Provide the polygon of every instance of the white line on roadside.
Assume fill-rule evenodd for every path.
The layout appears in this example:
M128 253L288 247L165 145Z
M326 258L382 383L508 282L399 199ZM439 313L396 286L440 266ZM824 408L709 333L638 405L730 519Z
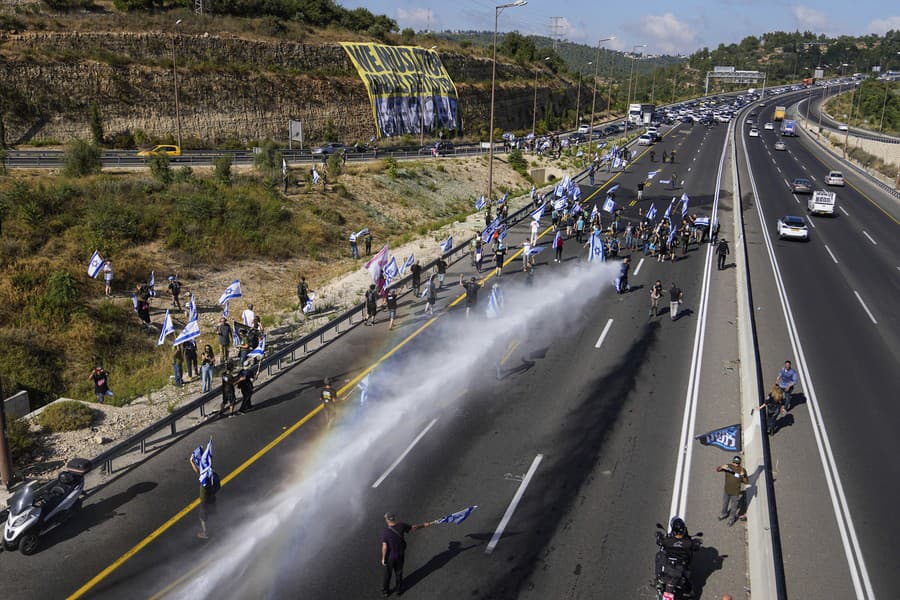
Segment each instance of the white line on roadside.
M784 182L787 188L790 189L791 186L790 185L786 179L783 179Z
M855 594L858 600L874 600L875 596L847 502L815 389L781 273L769 232L765 225L766 219L751 165L747 146L743 146L748 176L756 203L757 211L770 263L775 279L776 287L787 327L787 331L793 353L799 366L799 377L807 398L813 431L843 548L848 565Z
M485 554L491 554L498 543L504 531L523 496L526 488L533 476L543 458L543 454L538 454L533 461L528 471L524 477L512 500L487 546L485 550Z
M877 325L878 323L869 309L859 294L855 289L854 293L859 302L869 317L873 324Z
M877 243L864 229L862 232L865 237L874 245L877 245Z
M635 270L633 276L637 276L643 264L645 259L641 258Z
M838 260L836 258L834 254L828 246L826 243L825 248L826 250L832 259L835 264L838 264Z
M781 169L779 168L781 167L776 167L777 171L780 173L782 173Z
M371 488L377 488L390 474L400 463L435 424L438 418L434 418L404 451L373 484Z
M595 344L595 348L600 348L611 327L614 319L610 318L605 325L600 335L600 336Z
M815 230L816 226L811 218L809 219L808 220L809 223Z
M800 201L798 197L794 194L793 195L792 193L793 197L797 203L800 203Z
M849 216L849 214L842 206L838 206L839 210L840 210L847 216Z

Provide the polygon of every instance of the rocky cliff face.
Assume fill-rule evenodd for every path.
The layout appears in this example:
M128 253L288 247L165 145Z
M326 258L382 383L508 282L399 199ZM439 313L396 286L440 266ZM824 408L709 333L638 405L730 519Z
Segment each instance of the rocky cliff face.
M330 122L343 141L366 140L374 133L373 120L366 90L340 45L314 45L281 41L270 42L213 36L172 36L148 33L28 33L0 35L0 113L6 125L7 142L20 143L37 138L67 139L90 136L90 104L99 104L107 134L140 130L151 136L161 137L176 132L172 63L173 43L176 54L182 137L215 144L231 138L243 141L267 138L286 141L288 119L303 120L305 133L312 139L320 137ZM471 133L489 120L491 61L447 53L441 58L458 88L464 126ZM519 65L499 64L495 124L502 129L520 129L532 126L533 72ZM558 77L546 74L539 81L553 80L553 90L538 86L538 120L542 115L549 95L557 116L563 108L574 107L575 89Z

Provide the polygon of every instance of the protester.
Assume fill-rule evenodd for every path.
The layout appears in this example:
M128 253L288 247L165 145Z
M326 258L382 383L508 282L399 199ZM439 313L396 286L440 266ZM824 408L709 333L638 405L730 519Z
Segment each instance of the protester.
M215 498L216 488L218 484L217 477L214 473L204 482L200 484L198 513L201 530L198 532L197 537L202 540L207 540L208 536L207 521L215 503ZM189 459L193 472L198 475L201 475L201 458L203 454L203 448L198 446L193 452Z
M324 378L324 386L320 393L320 397L322 402L323 411L325 415L326 423L326 427L329 427L332 423L335 417L335 409L336 395L332 387L330 378Z
M471 309L474 309L477 305L478 290L483 285L474 276L467 282L463 282L463 275L460 273L459 280L459 285L465 288L466 292L466 317L468 320Z
M726 258L730 253L727 241L724 237L720 240L719 240L716 246L717 264L718 270L722 270L725 269L725 264Z
M222 401L219 412L219 416L224 416L227 407L229 417L234 416L237 403L236 398L235 379L233 373L234 366L232 360L228 360L226 364L221 377Z
M443 256L438 258L436 263L436 267L438 278L438 288L442 290L444 282L448 265L446 261Z
M436 302L436 290L434 282L434 277L433 275L426 284L425 296L426 300L426 305L423 313L429 316L433 316L433 309Z
M177 386L183 386L183 379L184 357L183 350L181 344L174 347L173 358L174 384Z
M233 339L231 326L227 322L224 316L220 318L216 331L220 348L220 354L223 366L228 360L229 350Z
M254 311L254 306L251 302L246 309L242 313L242 323L247 327L252 327L254 322L257 317L256 313Z
M371 232L367 232L364 239L365 253L368 257L371 253L371 249L373 241L373 237Z
M215 358L212 346L210 344L206 344L201 355L201 372L202 392L207 392L211 391L213 372L215 362Z
M628 283L628 275L630 267L630 259L627 255L622 261L620 265L620 269L616 284L617 293L620 294L630 291L630 287Z
M105 284L105 293L106 297L111 297L112 293L113 269L110 261L106 261L103 267L104 280Z
M305 276L301 276L300 282L298 284L297 288L297 292L300 310L303 311L309 301L310 295L313 291L309 289L309 287L306 281Z
M193 380L195 372L199 377L200 373L198 366L198 360L197 347L194 340L189 340L183 343L184 357L186 365L187 376L189 380Z
M249 336L250 328L242 328L239 333L239 343L238 347L239 355L239 367L243 368L247 356L251 349Z
M681 289L677 287L677 285L674 281L669 291L670 301L670 316L673 321L678 318L679 310L683 297L683 293Z
M663 287L660 280L658 280L651 286L650 293L650 307L649 316L658 317L659 304L663 294Z
M108 381L109 377L108 372L103 369L102 365L97 364L89 376L89 380L94 383L95 398L99 404L104 404L109 391Z
M792 364L790 360L784 362L784 366L780 371L775 383L780 387L784 395L784 407L786 411L790 411L792 403L792 394L795 386L798 381L798 377L797 372L792 368Z
M378 293L375 285L371 284L365 295L366 313L366 318L363 324L371 326L375 324L375 318L377 311L377 307Z
M392 288L388 292L386 298L386 302L389 318L389 330L393 330L395 321L398 302L397 299L396 289Z
M734 456L731 464L722 465L716 468L716 471L725 473L722 510L719 516L719 520L729 519L728 525L732 526L738 518L738 513L741 494L742 496L742 484L749 484L749 481L746 470L741 466L741 456Z
M396 521L395 513L389 512L384 515L386 526L381 535L381 563L384 568L382 583L382 594L385 598L391 594L391 580L393 574L396 584L395 592L401 596L403 592L403 570L406 546L405 534L423 528L429 527L432 523L428 522L414 525Z
M256 378L257 374L253 373L252 368L242 368L239 373L236 383L237 388L241 391L242 401L239 410L242 414L252 410L252 396L254 388L253 383Z
M418 298L421 285L421 278L422 268L420 263L417 259L410 268L411 276L411 282L412 288L414 295Z

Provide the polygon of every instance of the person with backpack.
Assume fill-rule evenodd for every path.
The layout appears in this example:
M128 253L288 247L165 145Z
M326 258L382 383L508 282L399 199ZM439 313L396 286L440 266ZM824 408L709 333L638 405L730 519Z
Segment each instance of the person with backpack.
M395 289L391 287L386 297L386 301L389 317L389 330L393 330L395 321L398 303L397 293Z
M375 284L370 284L369 288L366 292L365 296L366 312L366 318L363 324L371 326L375 324L375 318L377 311L377 307L378 293Z
M182 310L179 299L181 288L181 284L178 279L176 275L170 275L168 278L169 283L168 288L172 296L173 307L180 311Z
M252 372L252 369L242 368L239 373L236 385L240 391L242 396L242 401L238 411L244 413L252 410L252 396L254 388L253 383L257 375Z
M198 365L198 358L196 342L193 340L187 340L183 345L186 370L188 379L193 379L195 373L199 376L200 372Z

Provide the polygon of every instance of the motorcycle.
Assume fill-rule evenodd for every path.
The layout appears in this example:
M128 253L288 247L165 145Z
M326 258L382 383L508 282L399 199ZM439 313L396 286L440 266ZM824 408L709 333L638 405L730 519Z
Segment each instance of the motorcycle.
M656 541L659 549L657 556L657 567L655 575L655 585L657 593L657 600L681 600L694 597L690 575L690 558L701 546L702 531L695 534L690 538L690 553L687 558L684 554L667 553L663 541L666 535L666 530L662 525L657 523Z
M55 480L42 484L35 481L30 482L11 496L3 537L3 547L9 551L20 550L23 555L32 555L38 550L40 537L65 522L81 509L84 489L84 475L91 469L91 462L86 459L75 458L70 461Z

